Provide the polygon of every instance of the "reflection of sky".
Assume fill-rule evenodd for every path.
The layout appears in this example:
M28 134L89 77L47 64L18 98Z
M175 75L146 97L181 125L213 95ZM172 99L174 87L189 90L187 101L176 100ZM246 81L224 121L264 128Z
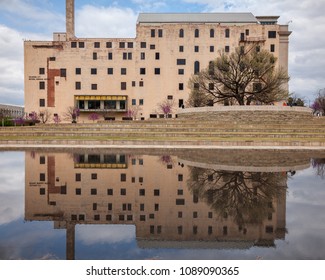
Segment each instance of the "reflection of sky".
M286 207L286 227L288 231L285 240L275 240L276 248L253 247L245 250L233 249L214 250L204 249L200 250L182 249L142 249L137 246L134 226L116 225L76 225L76 259L325 259L325 180L315 175L315 170L311 168L298 172L288 180L288 189ZM66 230L53 229L53 222L24 222L24 153L0 153L0 259L65 259Z

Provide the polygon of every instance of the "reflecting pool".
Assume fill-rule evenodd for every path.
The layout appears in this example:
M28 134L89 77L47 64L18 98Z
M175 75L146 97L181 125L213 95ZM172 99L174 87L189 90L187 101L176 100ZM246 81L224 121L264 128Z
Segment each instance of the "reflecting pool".
M70 150L44 150L0 151L0 260L33 259L118 259L291 259L325 259L325 157L312 153L273 151L223 151L119 150L74 149Z

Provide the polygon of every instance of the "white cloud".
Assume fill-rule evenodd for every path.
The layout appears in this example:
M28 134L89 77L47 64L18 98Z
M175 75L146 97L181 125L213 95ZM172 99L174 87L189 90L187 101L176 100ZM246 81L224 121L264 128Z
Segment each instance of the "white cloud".
M80 10L77 10L76 17L76 37L86 37L90 38L99 37L106 38L113 37L126 38L135 37L136 21L138 15L132 10L128 8L123 9L116 7L96 7L88 5L84 5Z
M135 239L135 226L131 225L81 225L76 228L76 238L81 241L87 245L92 245L97 243L104 244L113 244L121 242L130 242Z

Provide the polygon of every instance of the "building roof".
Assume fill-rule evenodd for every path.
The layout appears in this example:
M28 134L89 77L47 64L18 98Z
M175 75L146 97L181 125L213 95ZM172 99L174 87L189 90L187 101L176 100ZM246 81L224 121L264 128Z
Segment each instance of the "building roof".
M255 16L251 13L140 13L138 17L138 23L259 23Z

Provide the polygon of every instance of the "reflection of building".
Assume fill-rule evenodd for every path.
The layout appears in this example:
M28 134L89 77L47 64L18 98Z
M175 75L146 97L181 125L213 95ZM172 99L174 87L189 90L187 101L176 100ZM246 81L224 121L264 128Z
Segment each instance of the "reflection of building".
M13 105L4 104L0 104L0 118L4 117L15 118L23 117L24 115L24 108L23 106Z
M148 14L140 14L137 21L135 38L76 38L74 22L74 0L67 0L66 33L53 33L53 41L24 41L25 57L25 104L27 113L47 110L53 114L63 115L69 106L78 107L80 111L80 120L86 121L90 113L97 113L107 118L122 118L129 109L140 110L137 118L159 117L158 104L166 100L174 101L175 107L183 107L188 98L188 82L191 76L203 69L222 52L231 53L238 47L249 45L255 47L257 51L264 49L271 52L278 60L277 64L288 71L288 45L290 32L287 25L278 24L278 16L255 16L250 13L222 13Z
M187 184L190 178L189 170L186 166L179 164L176 157L171 156L139 156L133 155L93 154L89 152L82 154L50 153L33 153L26 152L26 203L25 216L26 220L51 220L55 222L55 228L67 228L67 240L68 258L73 258L74 234L74 225L79 224L134 224L136 228L136 235L139 247L207 247L211 248L230 247L236 242L239 247L249 247L255 245L273 245L274 239L284 238L285 220L285 194L281 197L275 197L267 203L272 205L267 216L263 221L257 224L247 224L243 227L237 224L232 216L227 213L218 213L208 205L207 201L192 193ZM281 182L286 186L286 176Z

